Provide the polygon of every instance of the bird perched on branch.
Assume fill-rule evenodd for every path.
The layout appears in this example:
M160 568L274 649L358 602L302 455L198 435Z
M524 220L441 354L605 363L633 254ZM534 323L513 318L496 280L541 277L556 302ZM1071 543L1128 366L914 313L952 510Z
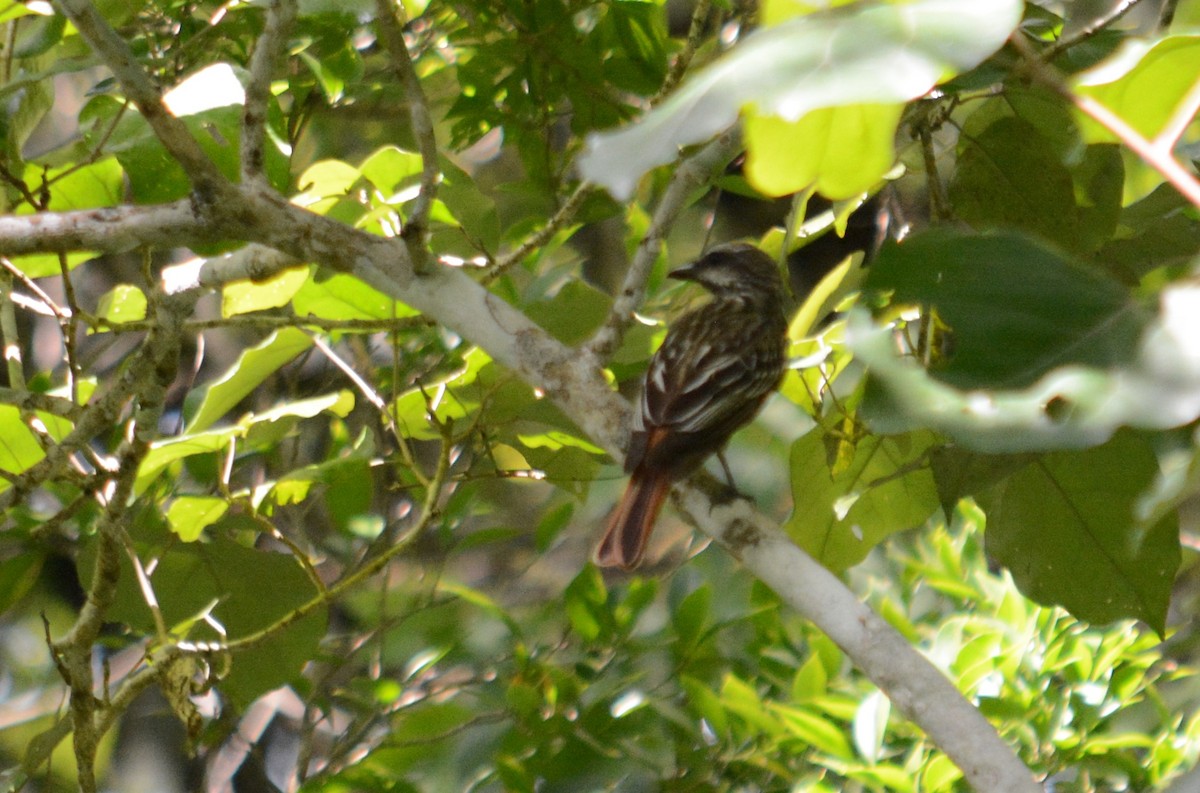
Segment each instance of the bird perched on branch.
M653 526L672 484L696 470L708 456L721 450L735 431L750 421L779 383L784 372L787 324L783 287L778 267L766 254L749 244L735 243L715 247L694 262L669 273L669 277L697 282L712 294L712 300L676 319L648 366L632 428L624 469L631 475L625 494L609 522L593 558L599 566L633 569L641 561Z

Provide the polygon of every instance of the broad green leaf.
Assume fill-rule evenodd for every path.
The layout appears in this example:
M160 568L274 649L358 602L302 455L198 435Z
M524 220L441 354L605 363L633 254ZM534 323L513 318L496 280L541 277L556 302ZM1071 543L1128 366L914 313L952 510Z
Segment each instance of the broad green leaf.
M1192 89L1200 69L1200 35L1173 35L1151 44L1135 39L1128 39L1124 47L1112 57L1077 77L1073 88L1080 93L1095 99L1148 139L1153 139L1161 132ZM1111 132L1081 112L1078 122L1088 141L1118 143L1119 139Z
M171 530L185 542L193 542L199 538L204 528L214 523L224 515L229 505L227 501L221 498L206 496L180 496L173 501L167 510L166 517Z
M963 137L957 169L949 186L949 196L958 217L980 230L1001 228L1026 231L1049 242L1065 246L1076 238L1078 222L1072 178L1053 145L1041 136L1033 125L1017 117L1006 116L1000 118L976 137Z
M844 730L832 721L805 708L771 703L770 713L779 720L788 733L816 749L833 757L848 760L854 756L846 739Z
M114 324L140 321L146 318L147 300L142 290L137 287L122 283L103 295L98 302L97 311L98 316Z
M247 548L224 538L218 530L209 542L176 544L160 554L150 580L167 626L185 631L187 640L218 641L243 637L269 626L318 594L315 586L296 559L286 555ZM289 625L255 646L233 654L229 674L220 681L218 688L240 707L247 707L257 696L294 679L312 658L325 631L327 607L322 605L309 615ZM114 602L105 618L130 625L134 630L152 635L155 626L127 556L121 553L122 572L118 580ZM92 570L93 545L81 557L79 566L85 587ZM224 636L196 617L207 612L224 628Z
M312 346L312 339L301 330L294 328L284 328L272 334L261 343L245 351L231 368L208 388L195 415L185 428L189 434L205 430L231 410L257 387L285 364Z
M612 301L610 297L579 280L571 280L564 284L552 298L530 304L526 313L534 321L565 344L574 345L589 337L604 321Z
M430 424L428 417L431 411L442 421L460 419L478 410L483 398L494 386L477 380L481 372L492 360L482 349L473 348L464 357L462 367L450 375L438 381L426 382L400 395L392 405L392 416L406 436L421 439L436 439L441 436Z
M672 611L672 624L683 646L689 649L699 641L703 634L711 617L712 589L709 585L702 585L687 595Z
M986 539L989 554L1009 569L1022 593L1039 603L1061 605L1078 618L1103 624L1126 616L1143 620L1162 635L1171 591L1180 558L1177 518L1173 514L1152 525L1142 525L1135 517L1135 505L1157 471L1158 464L1148 444L1134 433L1122 432L1102 446L1084 451L1054 452L1029 465L979 499L988 516Z
M45 185L51 199L46 209L56 211L65 211L115 206L122 202L123 194L123 173L119 162L113 157L105 157L97 161L76 167L72 165L48 169L40 165L31 164L26 166L25 178L38 193ZM21 214L34 211L28 204L22 204L17 211Z
M22 419L21 412L17 407L9 405L0 405L0 469L11 474L19 474L43 459L45 454L36 437ZM0 490L6 490L9 485L6 480L0 479Z
M956 373L962 389L946 384L946 368L931 374L910 358L896 355L892 330L874 326L863 309L850 311L847 339L859 359L868 365L873 376L862 411L870 424L879 431L896 432L916 426L933 428L950 435L968 449L993 453L1083 447L1104 443L1119 426L1169 430L1200 418L1200 288L1185 281L1160 293L1158 316L1148 320L1143 309L1123 296L1115 283L1027 248L1030 264L1040 261L1043 270L1016 268L1024 282L1003 291L988 277L956 284L955 267L970 270L964 263L943 271L939 259L954 252L975 262L991 248L970 243L942 249L913 245L905 255L927 250L933 262L921 292L937 306L956 304L955 344L958 351L971 357L971 366ZM951 303L939 303L937 293L946 285ZM1000 257L1011 264L1019 246ZM956 334L961 327L969 330L966 340ZM1014 242L1010 240L991 252L1003 251ZM1038 356L1026 364L1021 355ZM989 386L1003 390L977 390Z
M418 312L378 291L352 276L338 273L326 278L308 278L292 298L293 308L298 317L314 316L322 319L341 320L355 320L388 319L415 316Z
M693 75L679 90L635 124L619 131L591 137L579 165L584 177L605 186L618 199L628 198L640 176L650 169L675 160L680 147L698 143L733 124L742 108L752 105L758 113L795 121L813 110L857 104L897 104L921 96L940 81L979 63L1003 44L1020 19L1023 5L1015 0L980 0L967 4L950 0L918 0L900 5L862 3L799 17L753 32L722 58Z
M1124 285L1079 265L1052 250L1016 234L968 235L960 232L935 230L910 237L901 244L886 245L869 269L864 288L891 292L893 305L916 304L935 309L939 321L949 326L950 350L946 360L938 361L934 373L938 379L962 388L1026 387L1051 370L1066 364L1111 365L1127 359L1145 325L1144 312Z
M206 154L227 178L235 181L238 177L240 132L244 91L232 68L226 64L213 64L187 77L164 95L164 104L181 120ZM187 195L191 186L181 166L171 157L143 118L136 112L127 112L121 118L112 135L110 150L116 155L129 179L130 189L137 203L167 203Z
M310 268L303 266L283 270L264 280L254 281L247 279L226 283L222 288L222 317L228 317L280 307L287 304L310 279Z
M0 614L4 614L28 592L38 580L45 557L43 553L27 551L4 560L0 560Z
M406 151L394 146L386 146L374 152L365 159L357 170L359 175L368 180L378 190L385 201L393 203L396 194L406 182L415 182L422 172L423 164L419 154Z
M931 433L838 439L835 431L820 425L794 442L791 454L791 484L796 508L784 527L801 546L831 570L840 571L861 561L868 551L892 533L921 526L938 507L937 493L926 457L935 439ZM830 443L836 443L837 455L829 453Z
M745 139L748 152L745 169L746 178L757 189L768 196L779 196L799 192L810 187L830 199L850 198L873 188L895 164L893 141L904 105L897 104L860 104L815 109L794 122L770 115L748 114L745 125Z

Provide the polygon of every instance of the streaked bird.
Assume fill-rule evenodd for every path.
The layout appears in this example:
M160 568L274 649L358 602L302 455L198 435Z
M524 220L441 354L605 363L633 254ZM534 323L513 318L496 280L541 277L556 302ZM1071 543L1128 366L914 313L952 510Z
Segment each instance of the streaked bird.
M672 325L648 367L633 424L625 464L630 482L596 549L594 560L599 566L632 569L641 562L652 529L672 484L696 470L708 456L721 450L734 432L752 420L781 379L785 368L787 320L784 308L784 288L777 265L766 254L749 244L735 243L715 247L691 264L670 272L669 277L697 282L712 294L712 300L682 315Z

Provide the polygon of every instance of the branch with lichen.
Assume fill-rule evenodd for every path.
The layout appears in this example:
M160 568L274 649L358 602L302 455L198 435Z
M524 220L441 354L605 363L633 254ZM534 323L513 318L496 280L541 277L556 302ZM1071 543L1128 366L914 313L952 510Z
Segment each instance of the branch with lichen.
M296 0L272 0L268 8L265 27L256 44L249 65L249 77L245 90L241 143L241 169L243 182L262 176L264 161L265 132L271 81L286 51L287 35L295 21L296 11Z

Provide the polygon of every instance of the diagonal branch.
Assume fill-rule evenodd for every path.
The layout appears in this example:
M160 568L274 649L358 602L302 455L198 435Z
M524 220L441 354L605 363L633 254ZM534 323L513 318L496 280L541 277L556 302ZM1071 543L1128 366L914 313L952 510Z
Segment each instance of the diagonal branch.
M206 201L214 201L226 191L228 183L189 132L184 124L167 109L163 102L161 90L139 64L129 47L104 19L89 0L54 0L59 7L118 80L127 96L137 107L163 145L184 170L200 197Z
M286 49L286 38L294 22L296 14L296 0L273 0L267 11L266 25L256 44L249 66L249 80L245 90L245 103L243 111L241 150L241 168L243 181L262 176L264 162L265 131L271 81Z
M661 251L664 238L699 186L706 183L735 156L741 145L740 134L731 130L716 138L677 166L670 183L659 202L648 230L640 242L605 323L587 344L587 352L598 360L604 361L620 346L625 332L633 321L633 312L643 303L647 280Z

